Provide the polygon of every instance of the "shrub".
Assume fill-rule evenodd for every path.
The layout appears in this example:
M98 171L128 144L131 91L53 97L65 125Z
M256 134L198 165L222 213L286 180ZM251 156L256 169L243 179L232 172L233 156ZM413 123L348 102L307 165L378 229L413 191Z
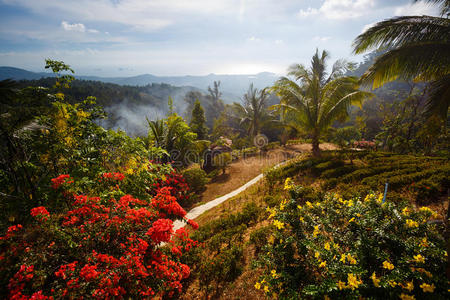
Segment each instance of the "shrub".
M225 174L225 171L228 165L232 162L232 158L230 153L226 152L225 153L221 153L213 157L213 166L219 169L222 169L223 174Z
M190 188L190 189L193 193L198 194L204 191L209 180L205 171L200 168L193 168L184 171L183 176L187 184Z
M445 240L440 233L444 230L443 226L426 222L435 214L428 208L421 208L417 210L409 206L388 202L381 204L382 195L368 194L364 199L358 198L342 199L339 195L329 194L323 197L321 201L307 202L300 196L301 188L290 186L290 199L282 202L278 208L272 210L272 224L277 228L272 236L268 238L269 243L260 259L260 265L264 267L265 273L255 285L256 288L263 289L270 298L276 295L280 298L296 299L301 298L389 298L389 299L410 297L444 299L448 298L448 284L445 272L447 257Z
M263 247L267 244L267 240L272 231L272 226L266 226L259 228L254 231L250 234L250 243L254 245L255 247L255 253L259 253Z
M72 185L76 188L78 182L70 180L68 176L53 179L54 188L69 198L69 210L63 213L55 214L44 207L36 207L30 211L35 220L28 226L11 226L5 236L0 237L0 261L1 295L7 295L12 299L46 299L46 297L61 298L146 298L170 296L182 289L181 281L189 276L190 268L181 262L180 257L198 243L191 240L184 229L173 230L173 220L185 218L186 213L177 202L171 187L167 186L157 188L154 196L143 200L121 192L127 179L122 173L104 173L98 183L97 190L106 190L108 193L99 193L100 197L87 191L83 193L73 193ZM167 243L168 247L160 247L160 242Z

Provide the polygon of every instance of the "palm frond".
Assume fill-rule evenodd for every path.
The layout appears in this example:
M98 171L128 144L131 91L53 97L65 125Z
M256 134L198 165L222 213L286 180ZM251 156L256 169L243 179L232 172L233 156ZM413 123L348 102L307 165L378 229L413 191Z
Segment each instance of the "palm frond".
M406 46L396 49L390 51L377 58L374 63L361 78L361 82L366 85L373 81L373 88L378 88L387 82L395 80L400 77L406 80L410 80L420 76L420 79L426 81L435 79L450 73L450 56L447 54L450 53L450 44L446 43L422 43L420 44Z
M434 4L440 4L440 10L441 16L448 16L450 13L450 0L414 0L414 2L423 1Z
M436 115L440 116L444 121L447 117L450 99L450 74L447 75L432 82L428 85L429 91L429 97L426 104L426 116Z
M428 16L403 16L389 19L376 24L358 36L353 43L354 53L360 54L369 50L379 48L396 48L405 45L417 43L432 42L430 41L449 43L450 37L450 19Z

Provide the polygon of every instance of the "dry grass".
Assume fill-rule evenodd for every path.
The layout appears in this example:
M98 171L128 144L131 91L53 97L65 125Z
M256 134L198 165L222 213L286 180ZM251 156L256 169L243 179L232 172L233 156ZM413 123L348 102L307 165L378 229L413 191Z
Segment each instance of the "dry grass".
M294 157L300 153L311 152L312 146L309 144L300 144L298 145L292 145L275 149L268 151L266 155L261 155L239 159L238 161L231 163L225 174L220 175L208 184L206 189L202 194L198 203L205 203L230 192L240 187L263 172L267 168L271 167L281 162ZM325 143L320 145L321 150L332 150L337 149L335 145L329 143Z

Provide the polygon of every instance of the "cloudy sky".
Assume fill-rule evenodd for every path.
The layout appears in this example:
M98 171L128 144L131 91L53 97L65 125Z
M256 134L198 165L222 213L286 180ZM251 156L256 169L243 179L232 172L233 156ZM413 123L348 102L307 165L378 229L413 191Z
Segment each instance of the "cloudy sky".
M44 58L63 60L74 68L77 75L127 76L148 73L159 75L249 74L266 71L282 74L291 63L308 63L316 48L330 50L333 59L342 58L358 61L362 58L351 55L351 44L354 38L372 23L397 15L437 15L437 9L421 2L413 4L413 0L0 0L0 65L19 67L34 71L43 71Z

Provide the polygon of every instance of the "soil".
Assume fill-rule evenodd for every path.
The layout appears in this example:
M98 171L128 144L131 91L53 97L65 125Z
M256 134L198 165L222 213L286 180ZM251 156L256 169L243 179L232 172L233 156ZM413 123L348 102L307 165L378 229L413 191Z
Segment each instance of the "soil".
M294 157L301 153L306 153L311 152L312 148L311 144L299 144L297 145L291 145L271 150L264 155L258 155L251 157L242 158L230 164L225 173L214 178L207 186L206 190L203 192L197 205L203 204L216 198L224 195L238 188L265 171L265 169L273 166L281 162ZM324 143L319 146L323 150L334 150L338 148L335 145L328 143Z

